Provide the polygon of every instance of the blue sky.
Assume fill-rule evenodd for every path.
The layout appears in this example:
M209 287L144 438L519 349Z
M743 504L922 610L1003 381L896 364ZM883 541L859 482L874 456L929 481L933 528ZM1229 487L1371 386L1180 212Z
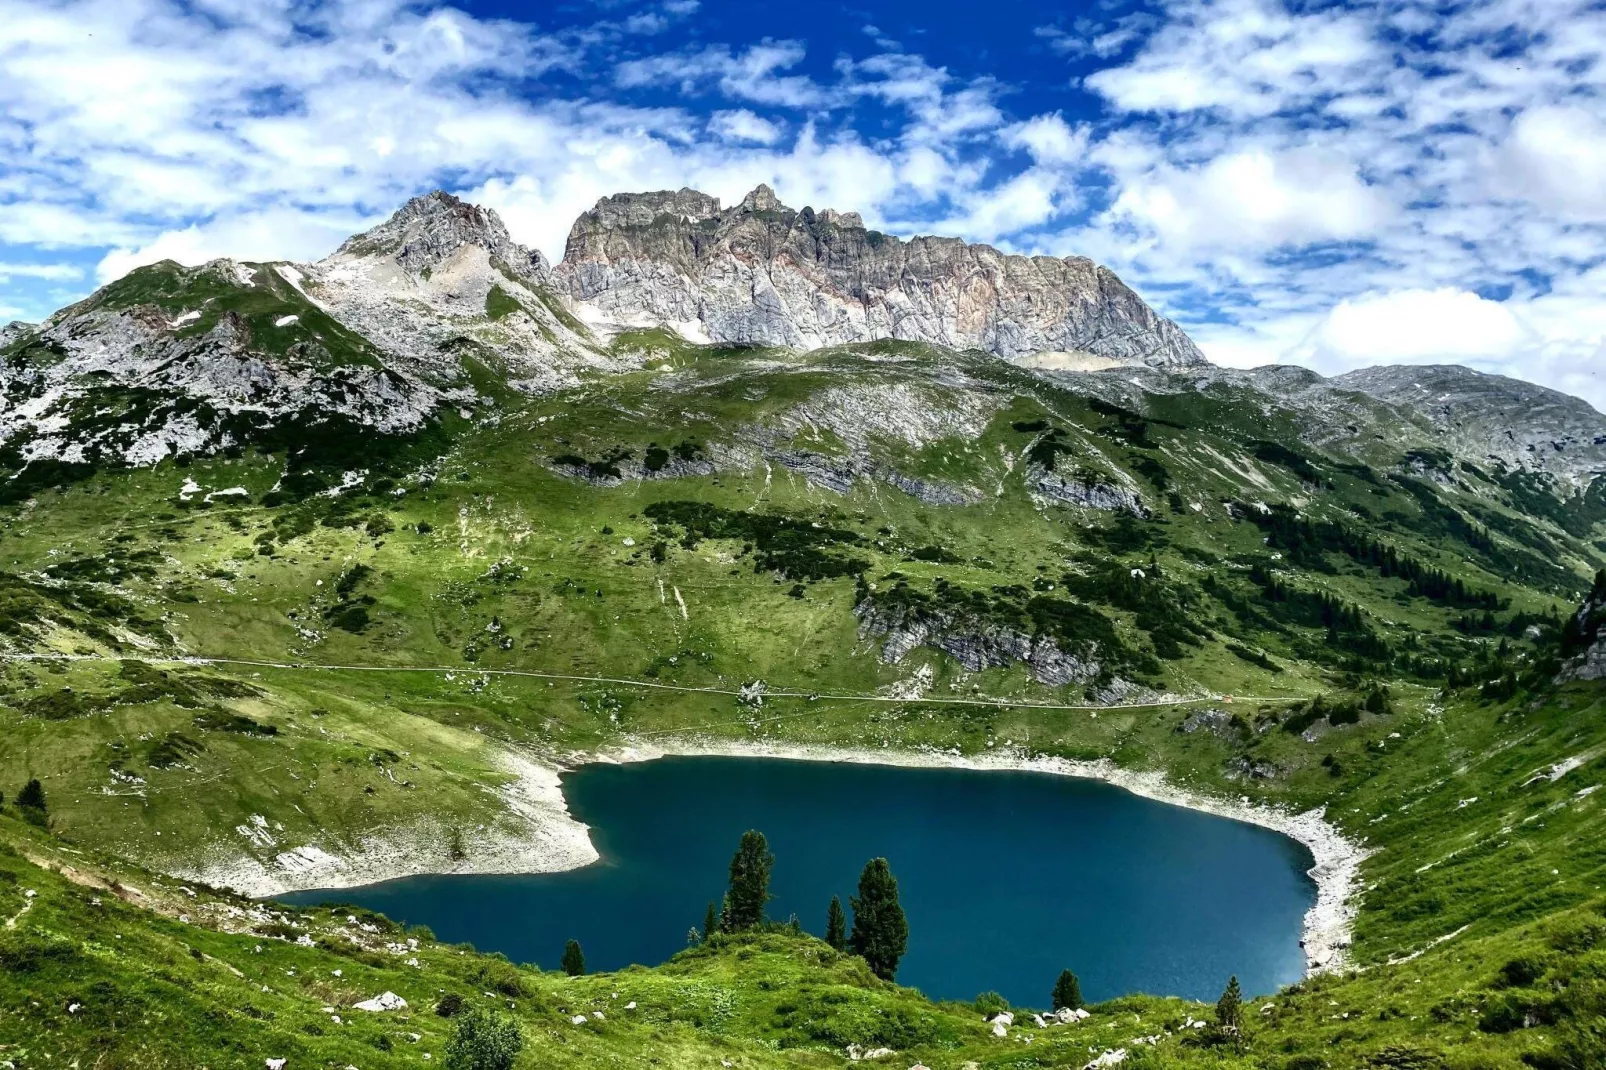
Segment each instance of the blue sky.
M791 205L861 211L870 224L898 234L947 233L1021 252L1091 256L1115 269L1223 363L1299 362L1329 373L1373 363L1456 361L1557 386L1606 405L1606 4L1593 0L1389 0L1342 4L1280 0L1114 0L1057 6L1020 2L812 4L661 0L519 4L486 0L0 0L0 317L35 319L137 265L161 258L316 259L417 192L441 186L500 211L516 237L558 258L572 218L605 193L692 185L732 202L762 180Z

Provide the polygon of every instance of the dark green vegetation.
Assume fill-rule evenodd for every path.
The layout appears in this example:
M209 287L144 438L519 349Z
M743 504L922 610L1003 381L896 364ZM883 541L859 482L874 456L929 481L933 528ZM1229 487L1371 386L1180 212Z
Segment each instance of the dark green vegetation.
M848 941L850 949L864 960L876 976L889 981L895 977L899 962L907 949L908 925L898 899L897 883L885 858L876 858L867 863L858 883L858 894L849 898L853 914L853 925Z
M765 905L770 897L768 889L770 876L775 860L762 833L750 829L743 836L729 866L729 886L721 931L740 932L757 927L765 921Z
M1060 975L1053 988L1051 998L1051 1010L1067 1009L1074 1010L1083 1007L1083 1001L1079 981L1075 974L1067 968Z
M47 465L7 482L0 511L0 785L38 783L48 805L9 804L0 874L1 1057L22 1066L105 1066L418 1065L421 1049L442 1061L458 1025L445 997L517 1020L525 1043L515 1066L665 1065L838 1066L848 1045L889 1048L931 1067L1082 1066L1104 1048L1128 1048L1132 1067L1598 1068L1606 997L1606 846L1598 787L1606 770L1606 701L1595 683L1551 684L1561 659L1593 639L1596 615L1565 626L1600 565L1601 494L1444 457L1423 477L1420 443L1370 433L1321 449L1299 437L1301 419L1228 386L1102 401L994 361L893 345L799 355L701 348L635 337L674 370L623 373L540 399L505 392L495 419L442 418L405 441L330 423L259 428L236 453L135 470ZM937 1005L877 977L896 966L894 925L852 943L866 958L785 931L714 932L664 966L567 979L420 939L417 968L338 912L229 916L227 896L137 869L206 874L211 864L311 845L350 855L381 830L472 848L471 832L501 818L510 748L538 758L706 736L720 741L1058 756L1160 771L1197 792L1325 812L1337 828L1369 845L1349 969L1241 1003L1235 1028L1202 1005L1138 996L1097 1006L1088 1022L997 1040L972 1005ZM309 358L361 362L363 349L275 288L274 305L229 310L253 333L259 317L299 314ZM1133 489L1142 510L1058 505L1028 482L1046 470L1068 485ZM409 1000L408 1019L350 1009L386 989ZM162 279L129 277L150 292L99 299L163 302ZM1087 671L1039 672L1049 645ZM241 498L180 496L185 479ZM183 663L191 655L257 663Z

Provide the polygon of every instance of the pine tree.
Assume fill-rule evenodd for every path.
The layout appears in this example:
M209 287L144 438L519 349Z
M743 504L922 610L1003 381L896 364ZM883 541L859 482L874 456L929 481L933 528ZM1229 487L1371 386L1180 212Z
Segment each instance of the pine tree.
M728 892L722 896L719 912L718 923L718 932L728 933L733 931L731 924L731 898Z
M522 1033L516 1020L474 1008L459 1016L451 1038L447 1044L443 1062L444 1070L511 1070L523 1046Z
M898 964L907 949L908 929L907 921L898 899L897 883L885 858L876 858L867 863L860 877L857 896L849 897L854 916L850 945L853 952L863 957L877 976L890 982L895 976Z
M1052 1008L1057 1011L1063 1009L1076 1010L1084 1005L1078 978L1071 970L1065 968L1059 976L1052 990Z
M1243 1046L1242 1019L1242 998L1239 984L1235 975L1230 979L1216 1005L1216 1026L1219 1033L1241 1051Z
M584 956L580 945L577 940L572 939L567 942L561 961L561 967L567 976L581 976L586 972Z
M847 926L846 917L839 896L833 896L828 909L826 924L825 940L832 948L844 952L847 948Z
M703 930L703 938L705 942L712 938L715 933L719 931L720 927L719 914L715 902L709 901L705 914Z
M774 856L769 850L764 835L756 830L748 830L743 836L730 864L729 877L730 884L729 897L730 908L726 918L726 928L733 932L754 928L763 922L765 905L770 898L768 887Z
M45 795L41 782L37 779L30 779L18 795L16 799L17 806L27 809L35 809L44 812L47 808Z

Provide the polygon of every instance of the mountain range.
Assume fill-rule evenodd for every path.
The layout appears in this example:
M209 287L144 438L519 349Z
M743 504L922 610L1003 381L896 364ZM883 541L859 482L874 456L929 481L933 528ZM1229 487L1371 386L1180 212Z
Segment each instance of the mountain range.
M1372 367L1327 379L1303 367L1219 368L1109 271L1082 258L1020 257L946 238L895 239L846 211L786 208L763 186L728 208L696 190L608 196L577 220L558 264L517 243L496 213L436 191L314 262L142 266L37 324L11 324L0 348L0 1066L507 1066L461 1060L464 1008L522 1028L525 1066L1061 1068L1065 1070L1598 1070L1606 1031L1606 416L1564 393L1455 366ZM1069 1016L999 1015L999 995L937 1004L793 925L707 935L667 962L580 978L520 965L353 907L288 908L270 897L417 875L553 872L597 858L590 831L569 813L560 774L578 765L671 754L777 755L1074 774L1280 830L1304 843L1316 899L1303 924L1304 980L1224 1007L1135 992ZM1033 910L1075 910L1067 898L991 920L1037 938ZM986 865L990 843L952 846L957 864ZM1077 816L999 812L1029 828Z
M12 323L0 338L0 446L14 461L147 463L237 446L281 422L338 419L384 433L415 431L444 407L480 404L475 369L488 368L512 389L532 394L573 386L588 376L639 368L648 354L614 345L623 332L659 327L695 344L803 349L892 340L986 353L1113 398L1234 386L1266 394L1267 403L1309 412L1312 443L1361 453L1379 435L1404 448L1439 449L1469 462L1552 475L1573 489L1606 468L1606 420L1585 403L1551 390L1454 366L1369 368L1328 380L1301 369L1276 367L1240 373L1211 366L1181 328L1157 314L1110 271L1084 258L1023 257L949 238L901 239L866 229L855 212L787 208L762 185L728 210L697 190L610 196L575 221L560 264L514 242L497 214L438 191L409 201L388 220L313 264L213 262L194 268L168 262L142 267L37 325Z

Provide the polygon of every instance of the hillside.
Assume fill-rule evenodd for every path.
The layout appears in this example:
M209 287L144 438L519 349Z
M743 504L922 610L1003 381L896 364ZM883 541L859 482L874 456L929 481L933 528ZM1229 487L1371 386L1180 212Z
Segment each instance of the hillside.
M1552 681L1591 642L1573 616L1606 559L1599 415L1580 403L1458 370L1451 414L1421 408L1384 373L1328 380L1290 368L1232 373L1202 365L1071 370L1006 352L887 337L813 348L692 342L668 327L608 323L573 298L578 262L554 266L514 244L495 215L434 194L317 264L147 267L7 340L0 354L0 783L8 799L33 776L49 796L48 830L4 818L0 933L0 1056L22 1067L104 1059L103 1065L418 1065L416 1044L439 1055L449 1023L428 1010L444 989L511 1007L526 1024L527 1065L618 1065L650 1051L666 1065L841 1065L849 1048L894 1047L898 1066L1022 1065L1073 1066L1120 1047L1133 1065L1583 1067L1600 1016L1602 695L1595 680ZM196 883L261 894L418 872L559 868L593 856L556 789L556 770L591 757L651 750L799 748L1079 764L1154 778L1198 798L1313 815L1364 855L1345 921L1306 949L1321 974L1256 1003L1247 1053L1201 1043L1183 1023L1208 1009L1146 996L1099 1007L1087 1023L995 1038L974 1008L929 1004L799 935L775 933L687 953L665 966L570 982L421 939L420 955L346 946L340 915L275 916ZM410 1001L410 1025L344 1009L387 988ZM644 1012L575 1026L569 1011L608 1007L615 989ZM1554 425L1556 447L1530 450L1510 429ZM758 223L728 210L710 249Z

